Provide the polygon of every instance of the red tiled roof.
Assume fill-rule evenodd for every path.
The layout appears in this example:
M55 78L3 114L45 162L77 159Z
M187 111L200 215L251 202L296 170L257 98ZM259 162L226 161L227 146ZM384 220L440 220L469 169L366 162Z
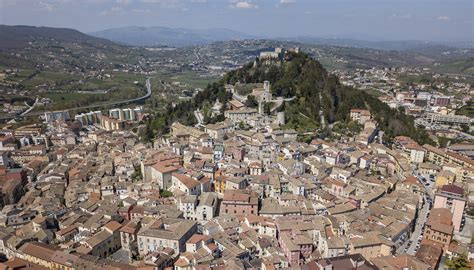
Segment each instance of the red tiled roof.
M192 188L199 185L200 183L196 180L188 176L182 174L174 173L171 175L176 178L181 182L188 188Z
M458 186L451 184L447 185L442 186L441 191L444 192L450 193L457 194L461 196L465 195L464 194L464 189Z
M113 232L121 228L122 225L116 221L111 221L107 223L104 227L108 229Z

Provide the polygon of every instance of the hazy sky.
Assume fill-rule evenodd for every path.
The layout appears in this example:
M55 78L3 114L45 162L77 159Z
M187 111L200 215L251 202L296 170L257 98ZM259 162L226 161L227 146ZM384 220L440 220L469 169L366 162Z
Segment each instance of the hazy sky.
M304 35L379 40L408 40L459 41L473 41L474 33L474 0L289 0L0 0L0 24L14 25L19 24L74 28L86 32L124 26L161 26L195 28L227 28L255 35L273 37L291 37Z

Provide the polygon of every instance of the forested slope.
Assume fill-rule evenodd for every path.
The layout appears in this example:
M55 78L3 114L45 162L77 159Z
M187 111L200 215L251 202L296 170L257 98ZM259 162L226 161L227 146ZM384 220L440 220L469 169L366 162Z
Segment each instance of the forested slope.
M270 81L273 95L287 97L297 96L293 101L285 104L280 110L285 110L287 117L287 122L291 125L305 125L301 118L308 118L318 124L320 120L319 114L321 109L325 119L329 123L349 121L350 108L365 108L369 109L388 139L401 135L410 136L421 144L432 143L426 131L415 127L413 118L395 109L391 109L383 102L363 91L350 87L342 85L336 76L328 73L319 62L302 53L287 53L284 58L274 64L262 63L257 59L255 63L250 63L239 69L229 72L218 82L210 85L203 91L197 94L192 100L180 103L173 107L168 105L165 122L168 125L177 120L190 124L194 123L192 112L195 108L200 108L205 101L213 102L217 99L224 103L232 96L225 91L224 84L247 83L261 83L266 80Z

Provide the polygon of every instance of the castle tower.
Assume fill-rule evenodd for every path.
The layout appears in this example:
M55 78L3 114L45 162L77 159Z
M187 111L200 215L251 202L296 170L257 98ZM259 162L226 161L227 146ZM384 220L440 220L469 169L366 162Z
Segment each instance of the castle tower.
M266 102L270 102L272 99L272 95L270 91L270 82L268 81L264 81L264 93L262 95L262 100Z
M268 81L264 81L264 91L266 92L270 92L270 82Z
M262 102L258 102L258 112L261 116L262 115L264 114L264 103Z
M285 125L285 112L278 112L277 115L277 124L281 126Z

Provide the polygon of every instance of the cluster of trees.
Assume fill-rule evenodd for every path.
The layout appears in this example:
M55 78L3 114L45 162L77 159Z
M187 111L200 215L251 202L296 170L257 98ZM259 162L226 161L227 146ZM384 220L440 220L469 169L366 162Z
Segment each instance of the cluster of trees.
M468 260L466 255L465 254L461 254L461 255L454 257L445 261L445 266L449 269L455 269L466 270L470 269L469 261Z
M277 110L286 112L287 122L293 126L303 125L308 122L308 129L313 129L320 122L321 114L328 123L349 121L350 108L364 108L369 109L388 139L401 135L410 136L420 144L433 143L424 129L415 127L413 117L407 115L401 111L390 107L373 96L363 91L350 87L342 85L336 76L329 74L318 61L311 58L306 54L289 52L278 64L267 65L257 60L227 74L219 81L208 85L205 90L201 91L191 100L179 103L174 106L168 105L166 112L165 125L169 125L175 121L180 121L184 124L195 124L193 112L196 108L201 108L205 101L212 103L217 99L224 104L232 97L225 89L225 84L246 83L261 83L266 80L271 82L273 96L297 97L292 101ZM253 108L257 105L256 101L251 95L246 105ZM302 122L302 117L307 118Z
M185 125L194 125L198 123L194 115L194 111L199 108L202 108L205 103L211 104L217 100L224 104L232 97L232 94L227 92L222 81L208 84L204 90L196 94L196 96L192 99L176 103L172 102L168 102L165 106L165 109L163 113L155 113L152 118L147 121L145 129L142 135L143 140L149 142L153 140L158 135L169 133L169 128L173 123L177 121ZM205 123L213 123L224 120L223 113L214 117L210 117L210 115L206 115L204 119Z

